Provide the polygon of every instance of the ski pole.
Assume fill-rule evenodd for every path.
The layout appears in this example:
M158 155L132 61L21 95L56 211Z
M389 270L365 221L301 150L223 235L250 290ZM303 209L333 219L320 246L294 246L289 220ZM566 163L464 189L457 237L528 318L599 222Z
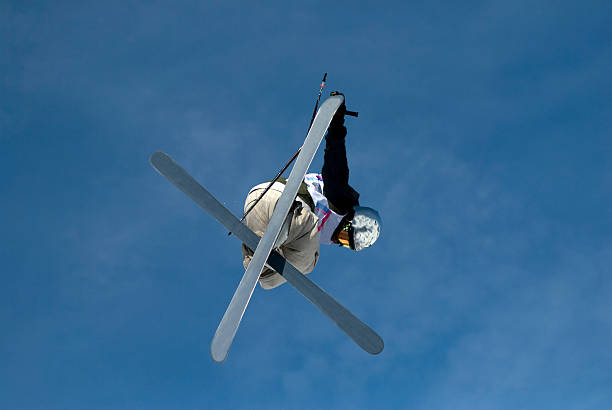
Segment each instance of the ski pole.
M264 191L257 199L244 213L241 220L242 223L250 212L257 204L286 170L291 163L296 159L302 149L300 147L295 153L279 172L277 174ZM325 72L321 83L320 88L315 105L311 119L309 125L308 130L309 132L315 117L318 107L322 93L324 87L326 82L327 72ZM230 231L227 235L231 235Z

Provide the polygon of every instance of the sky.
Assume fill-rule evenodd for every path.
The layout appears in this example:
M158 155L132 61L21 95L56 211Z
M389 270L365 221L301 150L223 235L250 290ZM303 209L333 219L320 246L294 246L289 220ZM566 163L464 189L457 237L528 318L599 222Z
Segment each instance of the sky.
M612 401L612 143L610 137L612 110L612 5L607 1L301 2L161 1L0 2L0 258L0 409L608 409ZM329 72L326 92L340 89L359 118L346 118L350 184L361 193L361 204L378 209L385 225L377 245L358 254L336 247L322 247L319 264L309 277L379 333L386 343L382 353L373 357L363 351L287 283L271 292L257 287L226 362L220 365L211 361L208 344L243 273L239 241L153 170L148 161L153 151L164 150L236 214L251 186L272 178L303 141L323 72ZM317 171L323 163L320 151L310 170Z

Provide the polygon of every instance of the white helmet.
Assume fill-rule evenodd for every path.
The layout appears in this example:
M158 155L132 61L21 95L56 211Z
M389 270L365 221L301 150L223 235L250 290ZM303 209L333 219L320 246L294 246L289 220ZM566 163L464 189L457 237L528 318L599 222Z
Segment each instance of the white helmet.
M355 251L360 251L374 244L379 237L382 226L382 219L377 211L368 207L355 206L353 211L355 211L353 219L351 220L352 242Z

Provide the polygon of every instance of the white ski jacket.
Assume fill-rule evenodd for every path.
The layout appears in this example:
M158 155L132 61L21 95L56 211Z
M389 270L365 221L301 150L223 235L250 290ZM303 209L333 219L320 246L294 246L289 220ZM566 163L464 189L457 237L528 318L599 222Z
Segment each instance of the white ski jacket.
M286 260L304 274L312 272L319 258L318 218L306 203L298 199L300 203L290 212L291 216L290 226L286 238L277 250ZM246 225L258 235L262 237L271 218L277 202L283 191L285 185L277 181L246 217ZM265 289L272 289L286 282L282 276L266 266L259 280L260 285ZM259 198L269 183L264 183L255 187L249 192L244 205L245 211ZM243 263L245 270L252 258L254 252L242 244Z

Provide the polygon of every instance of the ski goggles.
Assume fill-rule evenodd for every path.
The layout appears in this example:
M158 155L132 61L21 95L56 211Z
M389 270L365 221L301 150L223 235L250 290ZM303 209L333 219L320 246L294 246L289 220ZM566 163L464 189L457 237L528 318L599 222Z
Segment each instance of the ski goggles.
M353 235L351 223L349 221L338 233L337 240L339 244L343 247L349 248L350 249L354 249L352 238Z

